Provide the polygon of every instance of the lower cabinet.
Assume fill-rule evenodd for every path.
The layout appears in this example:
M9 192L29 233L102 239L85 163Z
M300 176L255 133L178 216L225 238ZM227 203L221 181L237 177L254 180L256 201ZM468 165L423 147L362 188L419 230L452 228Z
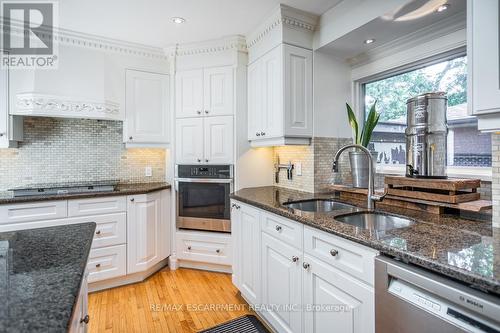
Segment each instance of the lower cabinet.
M88 293L87 272L85 272L81 287L80 288L80 292L78 296L76 305L74 307L72 318L69 326L68 333L84 333L88 331L88 324L90 320L88 313Z
M374 258L379 252L339 237L301 224L237 201L232 201L232 223L235 264L233 268L233 280L244 298L251 304L256 305L256 310L277 332L314 333L332 332L341 333L374 333L374 297L373 280ZM280 221L279 225L269 221ZM281 228L270 228L275 224Z

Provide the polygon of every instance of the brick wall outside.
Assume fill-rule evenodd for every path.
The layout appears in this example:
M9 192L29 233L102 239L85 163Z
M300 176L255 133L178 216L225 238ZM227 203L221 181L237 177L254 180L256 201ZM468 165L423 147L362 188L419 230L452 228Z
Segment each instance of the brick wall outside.
M165 149L126 149L122 141L122 122L113 121L27 117L24 121L24 141L20 143L18 149L0 149L0 190L32 184L74 181L118 180L122 182L154 182L165 181L166 159ZM144 170L145 166L151 166L153 170L153 177L144 177Z

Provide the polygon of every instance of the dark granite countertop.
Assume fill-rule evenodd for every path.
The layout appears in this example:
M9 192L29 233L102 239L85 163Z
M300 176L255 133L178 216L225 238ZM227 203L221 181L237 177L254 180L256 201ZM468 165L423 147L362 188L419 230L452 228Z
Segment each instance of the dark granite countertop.
M168 189L172 186L165 182L158 183L126 183L117 185L114 191L70 194L45 195L14 197L12 191L0 191L0 204L8 204L39 201L56 200L65 200L74 199L91 198L105 196L119 196L126 195L143 194L164 189Z
M231 194L232 198L268 211L356 242L375 249L385 254L439 273L470 285L475 288L498 295L500 295L500 228L492 228L491 217L474 220L470 216L466 217L457 215L436 215L398 208L383 209L385 212L402 215L414 219L417 223L406 228L383 231L373 231L362 229L336 221L335 217L341 215L363 210L367 202L345 202L357 205L357 208L351 208L324 213L305 212L287 208L281 204L289 201L302 200L314 198L336 198L336 194L316 194L269 186L271 187L246 188Z
M88 257L96 225L94 222L11 232L0 233L0 332L66 332L69 326L85 272Z

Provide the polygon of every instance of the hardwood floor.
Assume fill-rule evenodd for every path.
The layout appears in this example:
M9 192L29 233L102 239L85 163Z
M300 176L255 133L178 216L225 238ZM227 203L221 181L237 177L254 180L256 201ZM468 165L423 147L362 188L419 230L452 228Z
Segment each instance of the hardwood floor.
M103 332L196 332L244 315L250 313L248 306L232 283L230 274L226 274L187 269L179 269L173 272L166 268L141 283L116 288L89 294L90 333Z

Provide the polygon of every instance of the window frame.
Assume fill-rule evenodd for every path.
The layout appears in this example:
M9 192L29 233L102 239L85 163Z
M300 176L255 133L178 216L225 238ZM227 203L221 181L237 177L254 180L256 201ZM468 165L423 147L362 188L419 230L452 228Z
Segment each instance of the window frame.
M353 82L354 103L358 112L358 119L362 119L363 127L366 120L366 116L365 111L366 107L365 102L365 85L377 81L427 67L438 63L465 56L467 56L466 47L464 46L442 53L411 62L395 68L379 72L357 80ZM453 177L478 178L484 181L491 181L492 175L492 167L461 167L447 166L447 174ZM376 169L377 173L386 174L392 174L405 175L405 166L401 165L396 166L377 164Z

